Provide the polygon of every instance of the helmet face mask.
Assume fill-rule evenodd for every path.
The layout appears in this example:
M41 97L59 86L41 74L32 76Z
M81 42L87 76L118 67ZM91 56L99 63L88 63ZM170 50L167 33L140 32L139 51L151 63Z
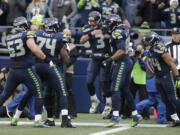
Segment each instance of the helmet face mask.
M160 39L159 35L156 33L154 32L150 32L146 34L143 38L143 43L145 48L147 49L148 48L149 49L154 47L159 43Z
M107 16L105 23L109 29L110 32L112 32L115 27L121 24L122 24L122 20L119 15L113 14L111 14Z
M100 25L101 23L101 14L97 11L93 11L89 13L88 24L94 27Z
M48 32L59 32L60 30L60 25L62 24L59 23L57 18L45 18L44 23L45 30Z
M16 28L20 28L24 30L28 30L29 28L29 26L26 18L24 17L19 17L15 18L13 22L13 26Z

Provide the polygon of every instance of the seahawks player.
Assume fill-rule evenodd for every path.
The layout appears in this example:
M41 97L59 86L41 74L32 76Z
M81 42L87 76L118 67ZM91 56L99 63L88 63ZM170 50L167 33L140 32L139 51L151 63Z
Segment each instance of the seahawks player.
M149 32L143 39L143 41L146 48L147 49L149 50L148 58L150 62L154 69L155 79L156 86L158 90L161 95L162 99L166 105L167 108L173 121L172 125L171 126L173 127L180 126L180 120L177 114L176 109L180 108L180 100L178 100L175 96L175 89L173 80L171 74L171 70L176 80L176 88L180 88L180 75L178 71L175 63L173 59L168 52L164 44L164 43L157 33L153 32Z
M72 126L70 118L68 116L68 108L67 93L66 88L64 82L64 75L62 69L58 68L64 63L68 64L69 60L69 56L66 49L66 44L64 40L63 34L59 33L60 27L57 18L45 18L44 23L45 31L41 30L36 31L36 42L39 48L41 48L44 53L52 60L54 64L53 68L50 68L46 62L39 60L37 60L35 67L37 73L50 89L48 90L55 90L56 94L57 95L61 110L62 120L61 127L70 128L74 127ZM54 122L53 117L49 116L48 115L48 120ZM46 97L45 102L48 102L49 98L48 100ZM49 121L44 124L49 124ZM63 62L60 62L60 58L61 60ZM33 24L33 19L32 22Z
M30 96L34 95L35 97L35 113L36 111L35 120L35 127L49 127L47 126L42 124L42 104L43 106L42 96L41 89L42 91L41 83L36 73L33 69L32 67L34 64L34 60L32 56L32 53L38 58L47 63L51 63L49 59L36 45L33 38L33 32L29 31L27 31L29 27L26 18L22 17L16 17L13 23L14 29L12 30L12 34L7 35L6 42L8 50L10 55L9 72L6 83L5 88L3 92L0 96L0 105L2 105L5 101L13 92L20 83L21 83L27 86L28 90L28 96ZM19 105L18 109L15 114L11 122L11 126L16 126L20 115L21 115L23 109L27 103L27 99L28 98L24 97Z
M122 93L124 97L125 97L132 111L132 115L133 121L131 126L133 127L137 125L142 118L141 117L138 113L135 106L134 100L129 90L130 76L132 68L132 62L130 57L127 52L128 50L127 41L129 34L129 30L127 26L123 24L122 25L122 20L119 16L115 14L112 14L108 16L106 23L109 29L109 32L111 32L111 45L113 48L113 55L109 58L103 61L102 64L106 66L107 65L113 61L115 63L113 67L112 80L111 86L112 94L112 106L113 110L111 122L107 124L107 127L111 127L119 123L120 119L119 113L120 105L120 98Z
M92 11L91 13L90 11L88 25L84 26L83 31L84 35L81 37L80 42L80 43L85 44L83 43L89 42L91 50L92 50L92 58L88 66L87 73L87 84L89 95L90 93L91 106L89 110L89 113L95 113L98 106L100 102L96 95L95 90L94 82L96 78L97 75L100 74L100 82L102 87L100 88L103 90L104 96L106 100L106 104L103 113L102 113L105 118L110 112L111 110L111 100L110 83L109 73L111 65L109 65L105 68L101 65L102 61L110 57L111 53L111 49L110 47L109 40L110 36L107 34L107 30L102 27L101 20L101 15L100 13L96 11Z

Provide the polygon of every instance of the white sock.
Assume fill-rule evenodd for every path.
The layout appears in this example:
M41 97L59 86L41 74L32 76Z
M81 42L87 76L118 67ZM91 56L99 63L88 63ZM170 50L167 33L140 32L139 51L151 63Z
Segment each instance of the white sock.
M42 115L41 114L37 114L36 116L35 114L35 121L43 120L42 119Z
M61 112L62 117L64 115L68 115L68 110L66 109L62 109Z
M119 111L113 111L113 116L119 116Z
M96 95L95 93L94 95L90 97L91 101L98 100L97 96Z
M173 114L172 113L171 118L174 119L172 120L179 121L179 117L178 117L177 113Z
M48 118L49 121L54 121L54 118Z
M17 109L15 113L14 117L19 119L22 113L23 112Z
M110 104L111 106L112 102L111 97L106 97L106 104Z
M138 114L137 110L133 110L135 111L132 111L132 116L138 115Z

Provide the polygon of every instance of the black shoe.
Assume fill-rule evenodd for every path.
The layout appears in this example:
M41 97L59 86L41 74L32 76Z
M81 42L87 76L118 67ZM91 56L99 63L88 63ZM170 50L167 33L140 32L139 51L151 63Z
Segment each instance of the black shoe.
M55 126L55 121L53 121L55 120L51 121L47 119L44 123L46 125L51 126Z
M62 116L62 120L61 127L64 128L75 128L71 123L71 119L66 115L67 116Z
M171 127L176 127L180 126L180 121L178 120L179 121L174 121L168 126Z

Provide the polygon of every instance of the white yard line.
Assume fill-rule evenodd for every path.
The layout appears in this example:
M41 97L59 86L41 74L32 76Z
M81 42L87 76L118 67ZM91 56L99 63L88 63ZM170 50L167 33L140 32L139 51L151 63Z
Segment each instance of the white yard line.
M131 127L118 127L120 128L115 128L103 131L92 133L88 135L106 135L114 133L119 132L126 130L127 130Z
M103 125L103 128L105 124L108 124L106 123L102 123L88 122L72 122L73 125L78 126L98 126L102 127ZM141 128L146 127L152 127L154 128L167 127L167 125L153 124L140 124L136 127L143 127ZM32 121L20 121L19 120L18 125L33 125L34 122ZM0 121L0 125L6 125L10 124L10 121ZM129 127L129 124L119 124L117 125L115 126L117 127ZM60 122L56 122L56 125L60 125L61 124Z

